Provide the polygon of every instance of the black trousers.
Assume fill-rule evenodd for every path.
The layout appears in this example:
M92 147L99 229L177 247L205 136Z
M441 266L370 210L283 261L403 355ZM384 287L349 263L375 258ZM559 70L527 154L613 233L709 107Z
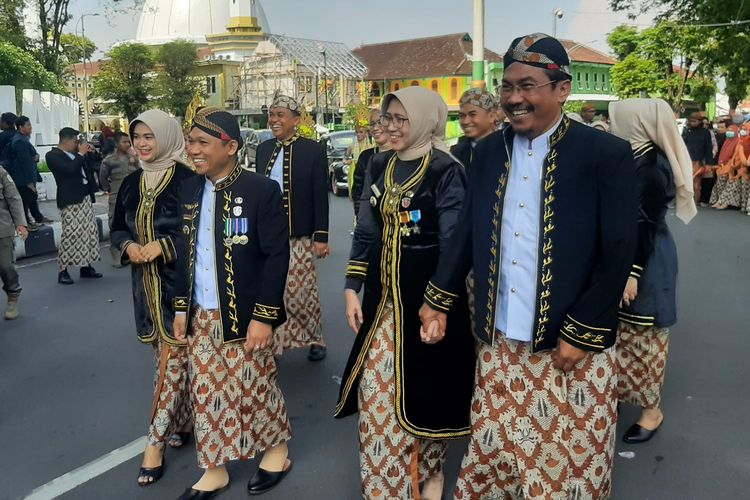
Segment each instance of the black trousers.
M38 203L38 193L27 186L19 186L18 190L22 200L27 221L31 222L32 219L28 216L30 212L34 220L38 223L42 223L44 218L44 217L40 211Z

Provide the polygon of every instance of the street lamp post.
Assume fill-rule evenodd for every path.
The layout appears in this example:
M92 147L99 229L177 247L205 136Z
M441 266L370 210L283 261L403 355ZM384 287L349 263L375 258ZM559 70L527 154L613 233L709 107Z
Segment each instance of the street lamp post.
M564 11L560 8L556 8L553 12L553 35L556 39L557 37L557 25L558 19L562 19L564 15Z
M100 15L97 13L93 13L91 14L82 14L79 20L81 24L81 42L84 76L84 100L83 104L84 116L84 133L87 141L88 140L89 126L89 114L88 91L88 76L86 64L85 26L84 19L87 16L91 17Z
M323 68L324 90L325 101L324 122L328 113L328 109L329 105L328 101L327 74L327 66L326 49L324 45L320 45L320 49L323 59Z

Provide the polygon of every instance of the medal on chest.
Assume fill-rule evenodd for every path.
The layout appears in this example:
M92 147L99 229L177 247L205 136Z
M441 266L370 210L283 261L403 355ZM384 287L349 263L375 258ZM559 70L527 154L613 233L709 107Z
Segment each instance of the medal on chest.
M243 217L236 217L232 218L227 218L225 222L224 231L224 245L230 247L236 244L245 245L249 242L249 238L247 235L249 228L248 219Z

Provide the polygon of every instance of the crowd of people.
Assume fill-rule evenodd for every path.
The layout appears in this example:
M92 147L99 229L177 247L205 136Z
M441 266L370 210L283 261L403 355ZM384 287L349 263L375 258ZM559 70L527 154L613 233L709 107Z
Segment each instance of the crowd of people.
M606 498L610 495L618 402L640 406L642 415L623 435L626 443L648 442L662 425L661 398L671 327L676 321L677 250L665 218L670 205L685 225L694 217L703 178L716 155L718 202L746 198L750 124L732 122L716 149L696 116L682 136L664 100L630 99L609 104L609 123L595 121L596 109L587 105L574 121L562 109L571 92L570 60L560 41L537 32L514 40L504 58L505 73L496 94L474 87L461 96L459 118L465 136L451 149L444 142L448 107L438 94L417 86L385 94L380 109L370 111L368 131L376 145L367 149L364 132L349 173L355 220L344 290L346 319L356 336L343 374L335 417L359 416L359 455L363 498L443 498L444 464L449 440L469 436L454 495L458 499L519 498ZM240 167L237 154L244 143L235 116L211 106L198 110L186 138L176 120L156 108L143 113L113 137L113 151L102 163L99 182L110 195L111 254L116 265L131 267L137 339L154 347L155 390L138 484L147 488L164 476L164 450L195 440L200 477L179 499L211 499L229 486L227 462L264 456L246 488L254 496L278 486L293 467L288 446L292 433L284 398L277 381L276 357L293 348L307 348L310 362L326 358L315 260L329 256L326 148L298 134L301 106L292 96L276 95L269 109L269 125L276 139L258 145L256 175ZM95 182L75 130L65 128L46 160L64 194L57 197L64 224L59 261L61 283L72 282L66 267L81 266L81 277L101 277L90 265L100 257L91 208ZM28 227L20 186L0 167L0 268L9 303L21 292L12 263L12 237Z

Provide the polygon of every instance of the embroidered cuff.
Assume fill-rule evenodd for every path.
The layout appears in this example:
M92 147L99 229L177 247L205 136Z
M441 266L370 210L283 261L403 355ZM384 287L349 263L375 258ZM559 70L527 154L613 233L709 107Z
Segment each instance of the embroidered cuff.
M425 302L435 309L444 312L449 312L453 305L454 301L458 296L455 294L442 290L436 286L430 281L427 286L424 296Z
M574 319L568 314L566 318L563 322L560 333L564 340L577 348L588 351L602 351L607 348L611 347L614 343L614 336L611 329L588 326Z
M132 240L127 240L121 244L121 246L120 250L124 253L125 253L127 249L130 245L136 243Z
M170 263L176 260L176 250L172 238L168 237L164 237L157 240L161 248L162 252L162 257L166 263Z
M253 312L252 317L256 320L265 323L271 324L275 323L279 320L281 307L268 306L256 303Z
M630 277L637 278L635 279L640 279L641 277L641 273L643 272L643 268L642 267L635 264L634 264L630 272Z
M313 241L316 242L323 243L327 243L328 241L328 231L315 231L313 234Z
M181 297L175 297L173 300L173 308L175 312L188 312L189 304L187 298Z
M653 327L655 322L655 317L651 316L647 316L637 315L624 311L620 310L618 313L619 320L623 322L640 326Z
M366 262L358 261L354 260L350 260L347 267L346 274L346 278L353 278L363 280L367 277L368 263Z

